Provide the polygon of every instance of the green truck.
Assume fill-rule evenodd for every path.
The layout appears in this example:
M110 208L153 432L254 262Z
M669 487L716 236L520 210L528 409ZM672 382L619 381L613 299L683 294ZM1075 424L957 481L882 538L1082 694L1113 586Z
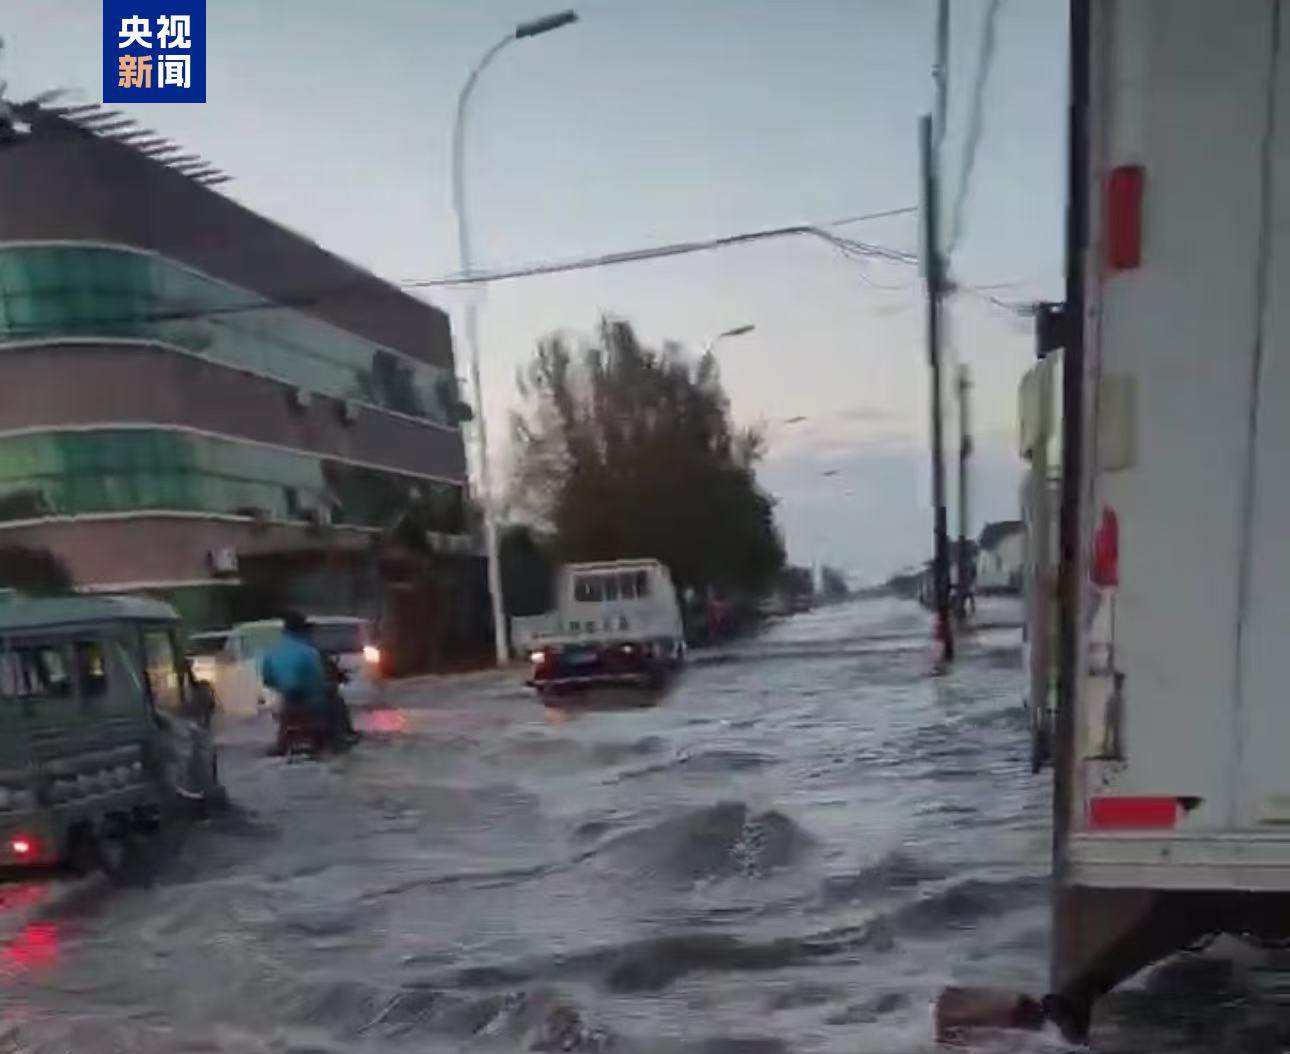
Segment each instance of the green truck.
M132 831L154 828L171 802L205 803L222 799L216 750L210 731L210 687L194 680L180 645L178 615L169 605L142 597L72 597L30 599L9 597L0 600L0 867L107 859Z

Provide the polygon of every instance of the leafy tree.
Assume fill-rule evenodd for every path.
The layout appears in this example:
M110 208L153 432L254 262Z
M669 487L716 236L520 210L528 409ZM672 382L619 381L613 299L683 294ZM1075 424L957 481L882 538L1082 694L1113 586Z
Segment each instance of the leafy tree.
M554 568L541 542L531 527L519 524L506 527L499 538L499 552L504 594L508 613L520 616L536 615L548 611L552 606Z
M565 561L653 557L666 563L680 586L760 590L783 564L784 550L774 520L774 500L758 486L754 469L764 450L758 431L734 429L714 358L708 354L695 362L673 344L656 351L642 345L628 322L604 319L594 340L575 352L561 335L544 340L518 382L526 407L512 418L517 455L517 504L536 513L555 535L557 555Z
M826 565L821 568L821 594L825 600L840 600L845 598L851 593L845 577L841 572L830 566Z

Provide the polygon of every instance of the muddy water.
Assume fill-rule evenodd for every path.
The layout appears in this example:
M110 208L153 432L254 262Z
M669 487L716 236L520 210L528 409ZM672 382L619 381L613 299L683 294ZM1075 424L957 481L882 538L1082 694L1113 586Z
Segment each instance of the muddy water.
M223 768L238 809L187 835L147 884L126 887L52 879L4 887L5 948L0 954L0 1051L411 1051L564 1050L772 1054L776 1052L917 1052L931 1049L929 1002L946 982L1042 987L1047 951L1048 788L1027 772L1018 630L983 629L950 675L931 678L925 616L910 604L873 600L795 617L727 650L700 656L655 707L629 696L562 711L543 710L508 676L476 676L402 689L387 709L363 715L369 738L348 758L290 765L260 755L267 728L247 724L224 730ZM1251 1030L1207 1023L1232 1003L1230 969L1194 966L1167 974L1157 999L1131 992L1113 1003L1100 1036L1110 1050L1219 1050ZM1061 1049L1052 1037L1024 1037L1015 1050Z

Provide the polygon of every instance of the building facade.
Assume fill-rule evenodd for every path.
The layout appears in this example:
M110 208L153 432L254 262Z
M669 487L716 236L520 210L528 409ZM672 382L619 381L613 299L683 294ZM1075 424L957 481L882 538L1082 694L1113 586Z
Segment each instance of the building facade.
M212 625L307 594L315 607L379 609L383 603L383 544L400 524L412 521L438 565L412 577L476 579L479 559L468 534L463 438L448 316L223 196L193 173L65 115L33 110L28 133L0 140L0 424L0 544L49 549L64 561L80 588L101 592L148 591L170 597L196 625Z

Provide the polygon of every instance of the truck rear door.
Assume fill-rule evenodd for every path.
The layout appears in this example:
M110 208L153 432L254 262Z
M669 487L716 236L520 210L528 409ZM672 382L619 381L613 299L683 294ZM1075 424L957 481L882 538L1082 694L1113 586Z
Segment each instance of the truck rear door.
M1237 636L1241 648L1237 705L1237 745L1241 760L1234 810L1238 824L1244 828L1290 823L1290 593L1290 403L1290 5L1282 0L1276 74L1271 84L1273 120L1267 146L1267 177L1264 268L1257 299L1260 329L1253 365L1255 404L1249 426L1251 431L1248 559Z
M1081 616L1071 815L1060 819L1074 835L1068 846L1074 881L1107 886L1290 886L1290 834L1274 827L1290 821L1290 695L1282 655L1290 655L1290 314L1290 39L1290 0L1243 0L1238 5L1196 0L1097 0L1094 9L1089 184L1091 245L1086 263L1085 410Z

